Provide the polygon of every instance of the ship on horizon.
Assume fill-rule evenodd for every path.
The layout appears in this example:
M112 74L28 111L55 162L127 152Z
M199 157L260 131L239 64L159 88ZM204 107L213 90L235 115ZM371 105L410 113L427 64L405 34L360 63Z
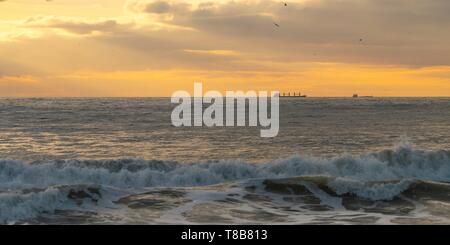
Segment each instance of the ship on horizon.
M306 98L307 96L308 95L303 95L299 92L297 93L295 92L291 94L290 92L285 93L284 91L283 93L279 93L278 96L281 97L300 98Z
M375 96L360 96L357 94L353 94L352 98L372 98Z

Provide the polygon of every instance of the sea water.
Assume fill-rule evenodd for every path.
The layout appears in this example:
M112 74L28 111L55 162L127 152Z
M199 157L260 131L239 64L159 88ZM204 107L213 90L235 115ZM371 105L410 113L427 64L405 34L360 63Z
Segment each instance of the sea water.
M174 127L171 123L171 111L176 107L166 98L1 98L0 106L0 223L13 224L300 224L450 224L450 98L280 98L280 128L278 136L273 138L262 138L257 127Z

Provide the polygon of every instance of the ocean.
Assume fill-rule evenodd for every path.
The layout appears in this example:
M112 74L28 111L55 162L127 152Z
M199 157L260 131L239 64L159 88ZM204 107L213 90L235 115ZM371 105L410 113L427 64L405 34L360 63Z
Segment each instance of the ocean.
M261 138L258 127L172 127L170 118L172 110L176 105L170 103L170 98L0 98L0 224L450 224L450 98L280 98L280 132L275 138Z

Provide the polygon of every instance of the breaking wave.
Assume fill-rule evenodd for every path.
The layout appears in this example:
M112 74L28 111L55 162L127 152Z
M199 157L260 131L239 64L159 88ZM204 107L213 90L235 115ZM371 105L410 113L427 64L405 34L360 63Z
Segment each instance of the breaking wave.
M0 160L0 224L35 217L40 214L66 208L76 208L82 205L109 205L120 196L155 187L184 187L205 186L229 182L242 183L251 180L262 180L262 184L267 185L267 180L291 179L287 187L293 182L301 184L312 184L335 196L352 196L368 200L390 200L405 192L428 194L436 190L450 195L450 189L445 182L450 182L450 152L446 150L430 151L415 149L406 143L393 149L359 156L342 155L331 158L309 157L300 155L263 164L251 164L241 161L224 160L211 162L184 164L167 161L132 159L110 160L71 160L45 161L30 163L8 160ZM417 192L426 188L427 192Z
M297 156L263 164L249 164L242 161L221 160L221 161L190 164L182 164L174 162L150 160L130 159L100 161L96 160L67 160L27 163L16 161L4 160L0 161L0 188L39 188L60 185L73 185L92 184L122 188L169 187L179 187L208 185L231 181L259 178L285 178L290 177L316 175L333 177L337 180L344 179L359 182L367 182L414 179L437 181L450 181L450 152L445 150L431 151L417 150L408 145L402 145L394 149L360 156L344 155L331 158L324 158Z

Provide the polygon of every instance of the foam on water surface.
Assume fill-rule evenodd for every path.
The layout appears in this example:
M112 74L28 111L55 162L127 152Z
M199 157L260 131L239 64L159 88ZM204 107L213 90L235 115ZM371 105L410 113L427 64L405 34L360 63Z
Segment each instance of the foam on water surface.
M408 216L418 210L418 204L428 198L445 203L449 202L450 186L444 182L450 182L450 153L446 151L427 151L415 149L408 144L401 144L397 148L359 156L345 155L329 158L317 158L297 155L290 158L261 164L253 164L227 160L211 162L185 164L173 162L132 159L101 161L97 160L45 161L30 163L3 160L0 165L0 223L44 220L41 216L49 217L62 210L93 212L97 215L107 214L114 217L117 210L125 209L136 215L134 222L140 219L136 209L143 213L141 222L160 223L202 223L208 221L222 223L242 222L246 223L261 222L288 223L314 220L323 215L331 215L331 218L323 218L320 222L352 222L353 218L339 219L339 215L369 215L371 223L380 219L379 215Z

